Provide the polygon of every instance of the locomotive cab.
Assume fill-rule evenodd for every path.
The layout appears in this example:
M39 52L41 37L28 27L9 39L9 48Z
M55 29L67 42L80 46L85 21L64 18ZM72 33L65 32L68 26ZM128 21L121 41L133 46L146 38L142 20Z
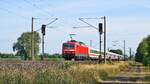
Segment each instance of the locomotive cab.
M73 60L71 59L78 60L83 60L87 58L88 56L88 47L84 44L82 42L78 42L74 40L73 40L63 43L62 50L62 54L63 58L65 58L67 60Z
M74 58L75 54L75 44L71 42L67 42L69 43L64 43L62 47L63 51L62 52L63 58L67 59L65 60L70 60Z

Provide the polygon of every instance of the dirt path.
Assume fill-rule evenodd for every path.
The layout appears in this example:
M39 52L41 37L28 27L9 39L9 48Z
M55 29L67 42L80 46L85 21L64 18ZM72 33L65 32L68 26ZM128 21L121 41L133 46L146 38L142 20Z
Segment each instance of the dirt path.
M107 80L100 83L102 84L150 84L150 74L147 74L147 72L145 72L144 67L142 65L138 64L137 65L128 67L127 69L123 70L120 74L113 77L111 77Z

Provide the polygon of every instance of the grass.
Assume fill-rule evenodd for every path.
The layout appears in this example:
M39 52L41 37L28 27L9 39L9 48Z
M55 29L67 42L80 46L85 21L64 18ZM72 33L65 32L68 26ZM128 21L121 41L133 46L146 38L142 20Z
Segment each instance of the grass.
M143 72L140 74L143 74L145 76L144 79L146 81L150 82L150 67L148 65L147 67L143 67Z
M0 61L21 61L21 58L20 57L17 57L13 58L0 58Z
M0 58L0 61L23 61L19 55L18 57L10 58ZM57 57L52 57L54 58L44 58L45 61L63 61L65 59ZM42 58L38 57L37 56L36 61L40 61L41 59Z
M130 60L128 68L126 68L128 69L124 71L117 75L119 76L126 77L132 79L130 78L135 78L139 77L138 81L136 81L136 83L141 84L149 84L150 82L150 67L142 66L142 64L140 63L135 62L131 61ZM139 69L140 67L140 71L138 73L137 70L138 65L139 66L140 66ZM132 82L131 80L130 82Z
M52 62L47 62L49 61L41 62L30 62L26 61L28 62L2 62L0 66L0 84L99 84L100 81L108 79L107 78L107 77L116 75L118 73L123 69L128 66L128 63L122 62L111 64L84 64L80 63L64 62L58 62L60 63Z
M55 57L57 58L44 58L45 61L63 61L64 59L65 58L61 58Z

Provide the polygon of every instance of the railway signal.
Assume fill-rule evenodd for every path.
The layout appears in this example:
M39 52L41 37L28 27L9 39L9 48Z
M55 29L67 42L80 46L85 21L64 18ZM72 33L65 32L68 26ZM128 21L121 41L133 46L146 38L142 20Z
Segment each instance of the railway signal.
M44 38L45 34L46 30L45 32L46 28L46 27L49 28L47 26L51 24L55 22L57 19L58 21L58 18L54 18L54 20L53 20L47 24L45 24L47 25L43 24L40 29L36 30L37 31L41 30L42 36L42 53L43 55L41 56L41 60L43 60L44 53ZM33 41L34 35L34 31L35 33L34 28L34 19L38 19L33 17L32 16L31 29L31 56L33 61L35 59L34 54L34 39Z
M43 60L44 56L44 39L45 33L46 25L43 24L41 28L42 38L42 51L41 60Z
M103 32L103 24L101 23L99 23L99 33L102 34Z
M44 56L44 38L46 31L45 31L47 26L53 23L57 20L59 19L57 18L56 18L50 22L49 23L45 25L44 23L41 28L42 38L42 51L41 60L43 60Z
M103 24L101 23L100 22L98 26L99 28L100 40L100 44L99 49L100 47L99 56L99 63L100 63L102 58L101 53L101 36L103 32Z
M41 31L44 36L45 34L46 25L43 24L41 28Z

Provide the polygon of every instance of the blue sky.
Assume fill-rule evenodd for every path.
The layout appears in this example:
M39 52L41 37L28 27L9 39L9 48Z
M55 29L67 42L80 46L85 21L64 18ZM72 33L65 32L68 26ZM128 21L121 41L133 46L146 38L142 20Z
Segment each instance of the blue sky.
M150 23L149 25L150 19L150 1L148 0L12 0L0 0L0 29L1 27L0 36L0 52L13 53L12 48L13 43L16 42L17 38L24 32L30 31L31 23L31 17L33 16L41 19L36 19L35 21L34 28L35 30L40 28L41 24L45 24L49 22L55 18L59 18L55 23L50 26L56 26L56 28L54 29L47 29L45 39L45 51L48 53L61 53L61 47L62 43L68 40L69 40L69 34L71 33L75 33L76 35L74 39L82 41L89 45L91 39L93 42L93 47L98 49L98 45L96 46L99 40L98 33L96 29L90 28L74 29L71 27L78 26L85 26L87 25L78 20L78 18L92 18L106 16L107 20L107 47L110 48L122 48L123 46L123 40L126 40L127 49L131 47L134 51L135 51L140 41L149 34L150 28ZM100 22L104 21L101 19L90 20L92 19L88 20L85 20L95 26ZM115 44L119 44L121 46L112 46ZM111 41L115 41L118 40L118 43L114 43Z

